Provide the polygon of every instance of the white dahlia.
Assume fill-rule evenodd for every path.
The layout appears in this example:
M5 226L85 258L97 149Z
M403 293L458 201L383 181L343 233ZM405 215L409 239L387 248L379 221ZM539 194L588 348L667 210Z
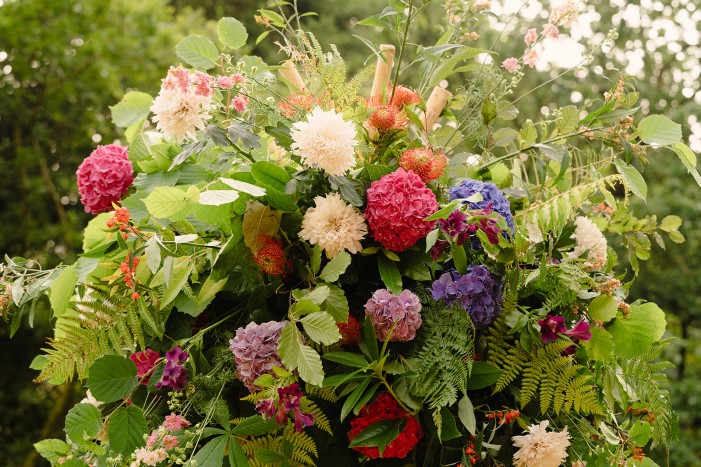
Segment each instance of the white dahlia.
M189 89L184 92L179 89L162 89L150 109L155 115L152 120L157 124L157 129L164 134L166 140L174 136L178 143L182 143L186 138L194 139L196 129L204 130L206 121L212 117L209 113L211 102L211 97L194 93Z
M605 237L596 225L590 219L581 216L576 218L574 222L576 226L574 237L576 240L576 245L574 251L570 254L570 258L576 258L582 255L585 251L589 251L587 257L587 265L595 269L599 269L606 265L607 257L607 242Z
M528 434L512 437L514 446L520 448L514 455L514 465L517 467L557 467L561 465L568 456L567 449L570 445L570 436L566 427L560 432L553 431L551 432L545 431L550 421L544 420L538 425L531 425L528 429Z
M294 142L292 146L293 153L301 158L303 163L309 167L323 170L330 175L343 175L355 165L354 148L357 144L356 138L357 132L352 122L346 122L341 115L332 110L324 111L317 105L308 116L306 122L298 122L294 124L291 135Z
M363 216L352 206L345 203L337 193L331 193L325 197L317 196L315 200L316 207L309 208L305 213L302 224L302 229L299 233L299 237L313 244L318 244L326 253L327 258L332 258L342 251L347 250L352 253L356 253L362 249L360 242L367 233L367 227Z

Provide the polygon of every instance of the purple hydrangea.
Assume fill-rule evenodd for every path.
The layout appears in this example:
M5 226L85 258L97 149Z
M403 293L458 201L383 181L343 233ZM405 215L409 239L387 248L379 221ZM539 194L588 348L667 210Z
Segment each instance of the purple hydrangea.
M154 386L158 389L169 387L176 391L183 389L187 384L187 375L183 364L188 358L188 354L178 346L177 346L165 353L166 361L164 367L162 377Z
M485 182L469 179L465 179L458 185L449 189L450 198L451 200L468 198L476 193L480 192L484 200L477 202L467 202L471 210L484 210L490 207L492 211L499 213L505 220L510 229L512 234L514 233L514 224L513 217L510 210L510 203L501 190L492 182Z
M417 296L409 290L404 290L397 296L386 289L376 290L365 305L366 314L371 320L377 338L384 342L392 329L390 341L409 341L415 338L416 332L423 322L420 315L421 305Z
M234 338L230 340L230 348L234 355L237 375L250 391L253 392L261 389L252 383L263 374L271 374L273 367L284 367L277 351L279 336L287 321L280 322L272 321L263 324L250 323L244 328L238 329Z
M446 304L458 303L469 313L476 327L483 327L492 323L501 309L501 279L495 279L488 269L480 265L469 267L466 273L462 276L454 270L450 270L441 275L439 279L433 282L432 289L432 295L435 300L445 300Z

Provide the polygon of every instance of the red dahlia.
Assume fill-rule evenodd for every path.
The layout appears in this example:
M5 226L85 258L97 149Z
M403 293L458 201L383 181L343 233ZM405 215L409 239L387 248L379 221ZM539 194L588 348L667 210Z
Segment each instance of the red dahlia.
M417 420L402 408L390 394L385 392L379 395L375 401L363 407L358 416L350 422L351 428L347 435L351 441L369 426L380 421L406 418L407 422L403 430L385 449L380 457L379 447L369 447L357 446L352 448L372 459L381 458L404 458L416 445L420 440L423 434L421 426Z

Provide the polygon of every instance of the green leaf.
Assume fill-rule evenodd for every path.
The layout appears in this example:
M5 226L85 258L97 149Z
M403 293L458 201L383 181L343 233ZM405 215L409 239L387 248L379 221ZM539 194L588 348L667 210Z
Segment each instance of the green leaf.
M642 420L638 420L631 428L629 432L629 441L639 446L645 446L649 441L652 435L652 427L650 423L646 421Z
M648 144L658 144L664 146L671 145L680 142L682 137L681 125L674 122L667 117L660 115L649 115L641 120L637 128L638 134L642 141Z
M438 239L439 233L440 233L439 229L433 229L426 237L426 247L425 252L428 253L432 248L435 244Z
M117 104L109 107L111 111L112 118L112 122L116 127L125 128L140 121L150 113L150 108L153 103L153 96L143 92L132 91L125 94L121 101Z
M497 108L495 104L489 99L485 99L482 106L481 111L483 122L487 127L493 122L497 115Z
M461 205L461 201L455 200L450 203L433 214L424 219L426 221L438 220L448 218L450 214L452 214Z
M461 274L466 274L468 265L467 262L467 256L466 251L464 245L458 245L457 243L451 246L451 253L456 270Z
M403 430L407 422L405 418L390 420L383 420L370 425L350 441L349 447L363 446L372 447L378 447L381 455L384 453L384 449L396 439Z
M662 337L666 326L665 314L656 304L650 302L640 305L631 305L630 316L624 317L621 313L608 329L615 343L615 351L618 356L625 358L634 358L643 355L650 349L651 345Z
M495 383L499 378L501 376L502 370L495 366L494 366L485 362L476 361L478 362L473 362L471 372L466 384L466 390L474 390L487 387Z
M195 265L190 256L176 258L168 286L167 286L160 303L160 309L162 310L176 298L185 285Z
M323 311L308 314L300 320L307 335L315 342L325 345L329 345L333 344L341 339L341 335L338 327L333 317L329 314Z
M229 461L230 467L247 467L250 465L246 454L242 447L239 443L235 436L230 436L228 447L229 449Z
M195 186L190 186L187 191L182 187L157 187L143 200L149 213L153 216L159 218L167 218L173 221L182 220L187 216L189 209L189 203L194 203L198 201L199 197L199 191Z
M258 182L268 185L277 190L284 192L286 185L293 177L281 167L271 162L265 161L260 161L251 165L251 173Z
M70 300L73 295L75 286L78 280L78 275L76 271L76 266L72 264L72 266L65 268L61 273L54 281L50 289L50 304L56 318L62 316L68 307Z
M245 26L239 21L231 17L225 17L220 19L217 26L218 38L222 44L232 49L237 49L243 47L246 43L248 36Z
M402 281L400 272L396 264L384 255L378 255L378 266L381 279L389 291L396 295L402 292Z
M581 343L591 359L599 361L611 361L612 355L613 357L614 344L612 336L606 330L596 327L592 327L591 330L592 337L587 341Z
M321 310L320 306L313 302L313 301L306 298L303 298L297 302L294 306L294 316L297 318L310 313L318 312Z
M647 193L647 186L644 179L637 169L619 159L614 161L619 173L622 175L632 192L637 196L644 200L646 199Z
M367 375L361 382L351 393L345 401L341 409L340 416L340 421L343 421L351 412L373 379L371 375Z
M286 368L291 371L297 369L301 377L304 381L317 386L322 386L324 374L320 356L315 350L308 346L302 344L300 333L295 324L291 322L282 330L279 340L278 347L278 352Z
M336 286L328 284L325 286L329 289L329 293L322 305L323 309L327 311L334 319L337 323L344 323L348 321L349 307L348 301L343 290Z
M463 435L457 428L456 424L455 419L450 410L446 407L441 407L440 411L441 415L442 426L440 431L440 439L442 442L457 438Z
M64 430L68 436L70 440L77 444L81 444L86 437L91 439L97 436L103 425L100 411L92 404L81 403L74 406L68 413L65 420L65 426Z
M254 415L245 419L236 425L231 432L237 436L261 436L269 433L275 430L279 427L275 419L267 420L258 415Z
M205 70L215 67L219 56L219 52L216 46L212 41L205 37L200 35L190 35L179 42L175 47L176 55L190 65Z
M473 405L467 394L461 398L458 404L458 416L462 423L465 428L472 434L476 434L476 418Z
M328 297L330 293L330 285L322 285L317 287L310 292L304 295L303 298L309 300L318 305L321 305Z
M255 453L254 457L258 461L267 464L279 465L280 462L285 461L285 457L278 453L269 449L265 448L259 448Z
M334 352L327 352L322 355L322 358L344 365L357 368L366 368L369 364L362 356L354 353L342 351L336 351Z
M682 224L682 220L679 216L673 215L667 215L662 221L659 227L664 231L667 232L677 231Z
M226 435L218 436L212 439L199 450L192 459L185 464L186 466L199 467L205 466L208 467L221 467L223 464L223 460L229 440L229 436L227 433Z
M90 366L87 386L93 395L98 401L105 402L114 402L125 398L129 396L139 383L136 377L137 373L137 366L129 359L115 355L107 355L98 359Z
M145 445L144 436L149 433L149 426L140 407L133 406L120 407L109 416L108 435L110 449L125 455L129 455L136 449Z
M512 143L516 138L519 134L517 130L510 128L501 128L493 133L492 140L493 144L498 147L505 147Z
M254 197L262 197L266 195L266 191L265 189L253 184L238 180L223 177L219 179L219 180L234 189L238 191L246 193Z
M326 264L319 276L320 279L326 282L334 282L339 279L340 275L344 273L351 262L351 255L344 251L339 253Z
M695 154L686 144L682 143L676 143L672 145L671 149L676 153L699 186L701 186L701 176L698 172L696 168L697 159Z
M590 317L596 320L604 322L609 321L615 317L618 309L618 304L616 300L609 295L600 295L592 300L587 311Z
M366 316L363 326L363 341L361 344L361 350L364 346L371 360L375 361L379 359L379 352L378 343L375 331L370 318Z
M33 444L36 450L41 456L49 461L54 465L58 464L58 459L67 456L70 452L70 446L65 441L57 439L46 439Z

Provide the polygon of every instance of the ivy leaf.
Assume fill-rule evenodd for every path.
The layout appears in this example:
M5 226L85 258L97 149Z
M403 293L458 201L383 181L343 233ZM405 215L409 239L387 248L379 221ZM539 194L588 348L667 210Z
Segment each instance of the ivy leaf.
M329 345L333 344L341 339L341 335L338 327L332 316L325 312L321 311L307 314L300 320L307 335L315 342L325 345Z
M634 194L644 200L645 200L647 193L647 186L645 181L641 174L632 166L627 164L618 158L615 162L618 172L622 175L626 182L626 183Z
M126 455L131 453L138 448L144 446L144 435L149 434L149 427L140 407L133 406L121 407L114 411L109 418L108 431L108 436L110 449Z
M301 377L304 381L317 386L322 386L324 373L320 356L315 350L301 343L301 335L295 324L291 322L282 330L279 340L278 347L278 352L286 368L291 371L297 369Z
M81 403L74 406L68 413L66 417L64 430L70 440L77 444L81 444L86 438L94 438L99 432L103 425L100 411L93 404Z
M665 314L656 304L649 302L641 305L631 305L630 315L626 317L620 314L612 325L607 329L615 342L615 353L624 358L634 358L643 355L650 349L651 345L662 337L666 326Z
M112 115L112 123L116 126L122 128L128 127L140 121L150 113L150 108L153 103L153 97L147 93L132 91L125 94L121 101L117 104L109 107Z
M178 43L175 48L176 55L190 65L205 70L207 70L216 66L216 62L219 57L219 52L215 44L207 38L201 35L189 35Z
M649 115L641 120L637 128L639 137L647 144L658 144L663 146L675 144L680 142L682 137L681 125L674 122L667 117L660 115Z
M114 402L125 398L129 396L139 383L136 377L137 373L137 367L131 360L117 355L107 355L98 359L90 366L87 386L93 395L98 401L105 402Z
M389 259L384 255L378 255L378 266L381 279L389 291L396 295L402 292L402 282L401 275L398 268L394 262Z
M609 321L615 317L618 309L618 304L613 297L604 294L593 299L588 308L587 312L591 318L600 321L605 322Z
M340 275L344 273L351 262L351 257L349 253L343 251L330 260L328 264L324 267L319 276L320 279L326 282L334 282L339 279Z
M238 20L232 17L225 17L220 19L217 26L218 38L222 44L232 49L237 49L243 47L246 43L248 36L245 26Z

